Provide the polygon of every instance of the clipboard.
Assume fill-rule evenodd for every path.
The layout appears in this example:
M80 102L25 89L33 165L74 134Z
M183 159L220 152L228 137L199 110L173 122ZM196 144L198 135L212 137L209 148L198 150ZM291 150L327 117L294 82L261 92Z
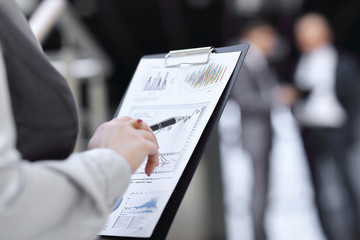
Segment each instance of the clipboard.
M150 238L107 236L100 236L99 240L132 240L136 239L141 240L160 240L165 239L167 235L177 211L200 161L209 136L217 124L220 118L238 74L245 58L247 52L250 46L248 43L233 46L217 48L211 48L211 47L191 49L172 51L166 54L147 55L142 58L163 58L167 67L173 67L179 65L168 60L171 58L177 58L183 56L187 56L190 54L202 54L205 60L190 63L186 62L185 64L193 64L204 63L209 60L206 56L213 52L218 53L236 52L241 51L240 57L239 58L228 82L220 97L212 114L206 125L196 146L175 188L162 213ZM117 116L123 100L120 103L115 115ZM178 64L184 63L183 61Z

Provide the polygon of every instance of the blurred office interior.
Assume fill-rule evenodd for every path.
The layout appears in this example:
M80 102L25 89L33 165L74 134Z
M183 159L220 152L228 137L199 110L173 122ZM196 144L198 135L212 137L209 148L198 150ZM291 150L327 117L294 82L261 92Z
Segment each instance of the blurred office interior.
M266 20L274 26L281 36L272 63L281 82L286 83L292 82L295 63L299 54L294 41L294 25L297 18L305 13L315 11L322 14L328 18L333 28L336 46L347 51L357 59L360 55L360 2L356 0L144 0L121 1L117 0L75 0L71 1L57 0L17 0L33 25L50 60L69 82L78 102L81 115L81 134L79 138L78 150L85 149L88 138L99 124L112 118L141 56L148 54L164 53L170 50L208 46L219 47L238 43L241 30L248 21L256 19ZM238 105L230 101L216 130L209 141L202 160L191 183L169 232L168 239L233 239L252 240L253 236L249 211L249 206L252 177L249 156L241 147L241 142L235 133L240 132L241 113ZM274 131L274 137L271 161L269 204L266 215L266 228L269 240L284 240L293 239L321 240L326 239L321 228L314 203L314 195L297 124L289 107L283 106L272 110L272 123ZM360 146L357 134L351 153L352 179L359 194ZM336 178L330 165L327 170L329 181L336 185ZM335 197L342 194L334 187L334 204L344 204ZM45 11L53 14L42 19Z

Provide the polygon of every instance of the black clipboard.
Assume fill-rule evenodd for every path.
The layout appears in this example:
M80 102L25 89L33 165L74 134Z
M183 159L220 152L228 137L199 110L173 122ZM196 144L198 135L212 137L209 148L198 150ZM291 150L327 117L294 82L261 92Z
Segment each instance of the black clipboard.
M133 239L142 240L160 240L165 239L167 235L179 207L194 174L199 163L206 145L208 139L215 126L217 125L228 99L233 86L234 85L250 45L246 43L238 45L218 48L214 48L212 52L219 53L236 52L241 51L240 56L233 72L216 106L194 150L167 204L150 238L121 237L113 236L101 236L99 240L135 240ZM142 58L162 58L166 59L170 53L166 54L147 55ZM122 101L121 102L117 110L115 116L118 114ZM186 55L189 52L185 52Z

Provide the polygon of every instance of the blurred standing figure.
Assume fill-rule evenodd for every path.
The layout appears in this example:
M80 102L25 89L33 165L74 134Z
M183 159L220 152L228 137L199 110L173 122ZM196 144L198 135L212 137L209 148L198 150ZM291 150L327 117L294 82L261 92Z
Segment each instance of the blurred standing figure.
M253 163L253 179L252 202L251 208L254 231L255 240L265 240L266 238L264 223L265 212L267 203L269 167L269 156L272 144L272 132L270 112L272 107L277 101L277 80L269 66L268 59L273 53L277 39L277 34L274 28L266 22L253 22L244 28L242 35L242 42L249 42L251 45L243 66L238 76L230 97L240 105L241 113L241 129L243 148L250 156Z
M348 170L348 158L347 154L358 106L358 73L356 64L353 59L346 55L339 53L332 44L333 36L329 25L323 16L313 13L303 16L295 25L295 35L301 56L295 71L295 79L296 87L300 90L302 97L295 105L294 113L300 124L303 141L307 157L315 192L315 197L321 224L329 240L360 239L359 230L359 215L356 198ZM343 205L347 208L344 214L346 219L340 219L336 216L334 211L329 211L335 200L332 196L330 199L324 190L325 182L320 180L324 174L324 163L329 163L330 159L334 161L340 186L345 194L341 194L347 202ZM341 232L350 234L346 237ZM340 229L341 224L346 229Z

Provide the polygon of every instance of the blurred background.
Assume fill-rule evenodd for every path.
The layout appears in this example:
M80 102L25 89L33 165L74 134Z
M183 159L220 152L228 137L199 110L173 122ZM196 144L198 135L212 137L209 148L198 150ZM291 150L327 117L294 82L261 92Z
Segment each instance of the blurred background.
M161 53L176 49L210 46L219 47L236 44L242 41L250 42L255 39L245 35L251 27L251 22L268 24L275 38L271 54L263 54L267 66L276 80L276 89L286 89L279 92L283 101L276 101L264 98L269 118L271 143L263 163L267 168L260 174L267 187L261 197L263 204L255 203L256 165L251 151L247 147L243 137L246 106L234 99L229 100L218 127L210 139L203 158L181 205L168 235L168 239L235 239L250 240L254 239L287 240L360 239L352 232L354 227L360 229L357 217L360 192L359 182L360 126L356 124L357 114L347 116L354 123L351 127L351 143L343 144L348 157L341 163L334 157L325 155L319 173L323 185L317 186L308 152L304 147L304 138L302 125L293 113L293 107L302 97L296 78L300 60L308 53L298 47L295 31L298 18L310 12L316 12L328 19L333 38L327 44L351 57L355 67L360 55L360 2L356 0L135 0L128 1L109 0L16 0L25 13L51 62L67 79L77 99L81 115L81 131L77 150L84 149L88 139L99 124L112 118L140 59L143 55ZM333 220L324 224L318 205L324 197L327 201L326 217ZM348 77L356 80L346 86L353 90L358 90L359 77L356 71ZM262 98L271 87L266 84L259 88L260 94L255 99ZM258 62L246 61L251 73ZM261 208L260 217L253 216L257 208ZM352 108L360 110L355 98ZM330 90L336 92L333 81ZM335 71L328 79L335 79ZM256 143L252 151L258 152ZM345 108L340 99L340 108Z

